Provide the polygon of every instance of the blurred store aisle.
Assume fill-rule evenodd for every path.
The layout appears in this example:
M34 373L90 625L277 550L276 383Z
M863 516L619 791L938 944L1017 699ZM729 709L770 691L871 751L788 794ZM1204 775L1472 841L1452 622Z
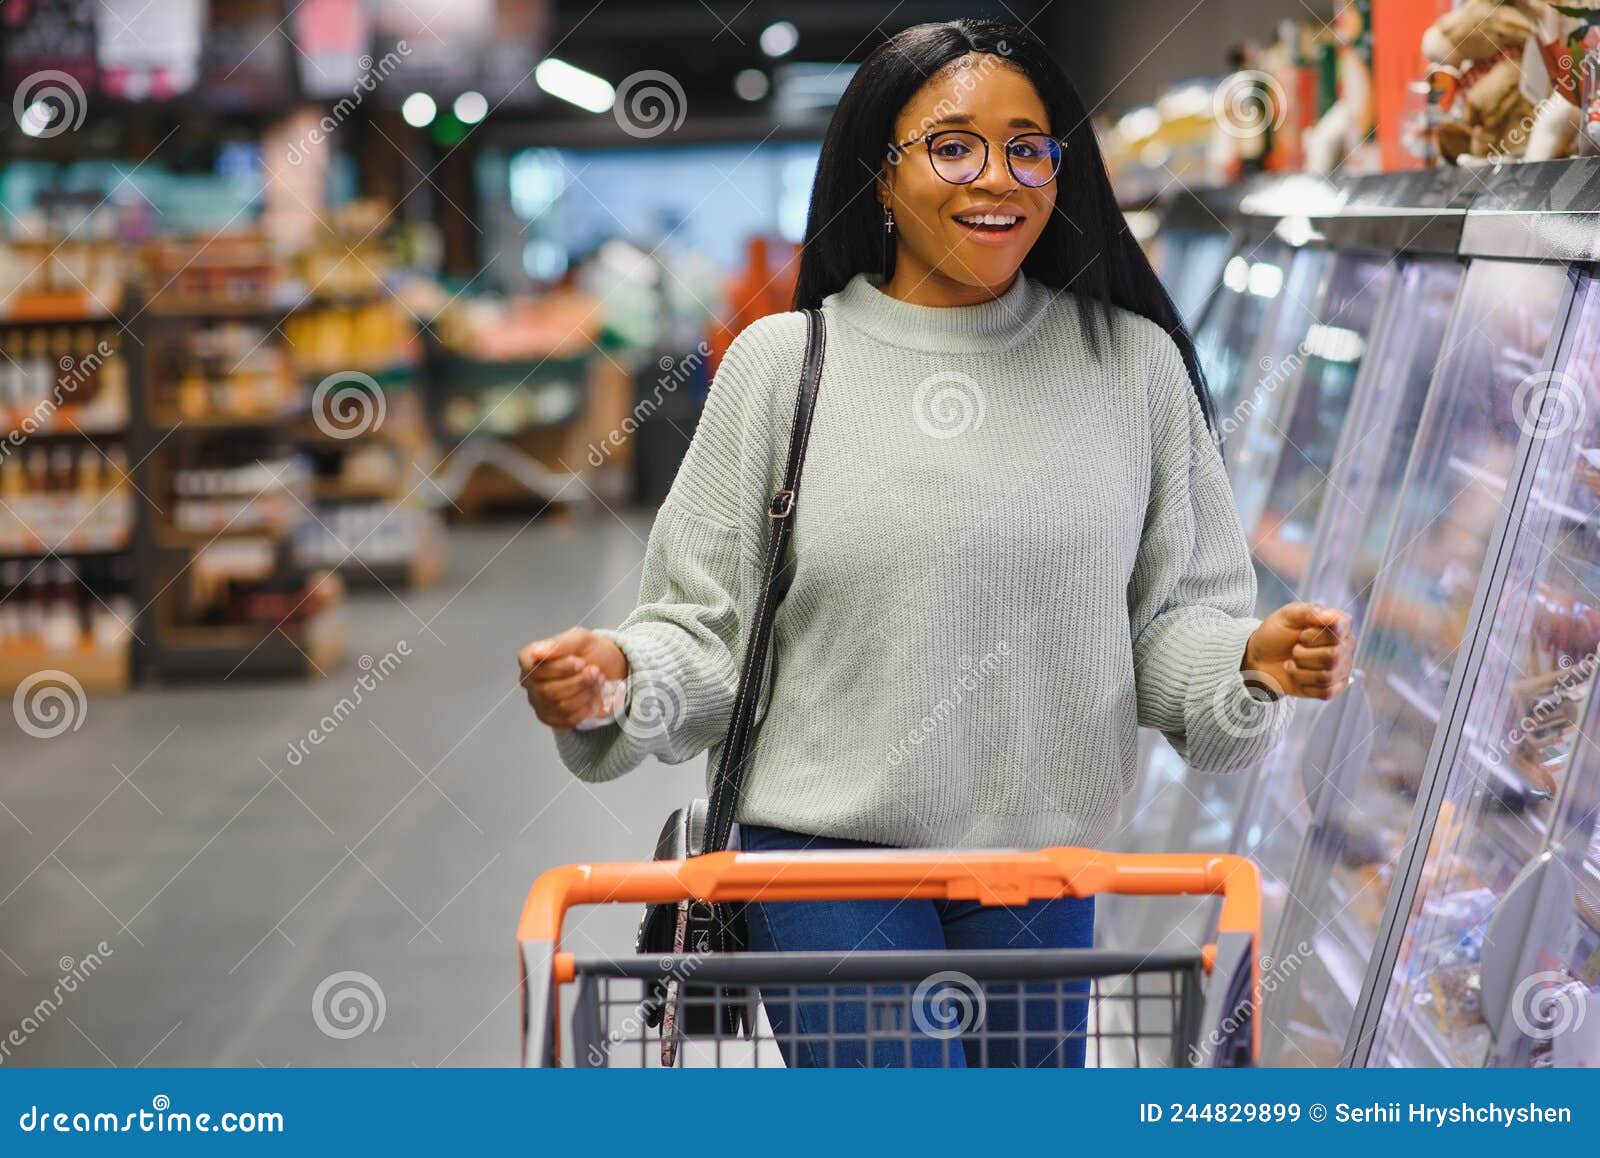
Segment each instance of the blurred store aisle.
M576 860L645 856L668 809L697 788L705 761L642 767L623 784L592 790L569 776L515 683L517 647L570 624L614 625L632 608L650 517L644 513L573 527L512 522L453 531L451 573L439 587L401 599L380 591L351 602L349 659L322 680L139 691L89 699L80 728L55 738L8 741L0 829L0 1027L21 1026L26 1040L4 1060L18 1065L507 1065L518 1059L515 923L527 887L544 866ZM573 948L625 950L638 915L628 906L573 921Z

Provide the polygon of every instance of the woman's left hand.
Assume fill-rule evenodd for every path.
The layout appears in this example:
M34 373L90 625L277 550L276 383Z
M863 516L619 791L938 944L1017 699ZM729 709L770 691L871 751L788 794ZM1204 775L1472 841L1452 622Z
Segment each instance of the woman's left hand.
M1297 602L1282 606L1266 618L1247 641L1240 671L1259 673L1270 688L1291 696L1328 700L1340 694L1349 683L1356 641L1351 618L1347 612L1316 604Z

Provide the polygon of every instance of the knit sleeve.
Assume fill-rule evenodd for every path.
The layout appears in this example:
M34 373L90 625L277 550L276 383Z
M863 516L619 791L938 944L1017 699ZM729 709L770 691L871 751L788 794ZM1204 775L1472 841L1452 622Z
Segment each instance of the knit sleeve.
M637 605L617 628L596 629L596 634L614 641L628 659L628 694L615 722L588 731L556 730L556 747L563 764L582 781L603 782L622 776L651 755L668 764L682 763L720 742L727 729L737 688L745 627L753 616L771 487L773 385L787 370L787 314L758 321L740 333L722 358L686 454L653 523L645 552ZM799 357L796 353L793 380L797 381Z
M1257 592L1256 577L1219 451L1211 436L1177 345L1164 335L1150 386L1152 481L1144 528L1129 592L1139 724L1160 729L1191 766L1207 772L1244 770L1260 761L1280 739L1293 704L1289 698L1270 699L1255 680L1248 685L1240 667L1245 645L1261 621L1252 616Z

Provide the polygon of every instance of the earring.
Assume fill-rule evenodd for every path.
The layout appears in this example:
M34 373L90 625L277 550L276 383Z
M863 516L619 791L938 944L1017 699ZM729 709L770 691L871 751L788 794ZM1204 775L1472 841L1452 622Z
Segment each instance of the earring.
M894 221L892 211L890 207L886 205L883 208L885 234L892 234L894 230Z
M891 209L886 204L883 208L884 229L882 249L882 259L880 273L882 281L887 282L891 274L891 268L893 260L894 246L893 241L894 221Z

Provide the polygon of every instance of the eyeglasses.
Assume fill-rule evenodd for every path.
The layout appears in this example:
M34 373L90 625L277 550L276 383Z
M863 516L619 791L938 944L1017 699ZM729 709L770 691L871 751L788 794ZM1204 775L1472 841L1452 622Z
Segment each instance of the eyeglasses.
M920 141L926 144L931 165L938 176L952 184L972 184L984 171L988 162L989 141L980 134L967 130L956 129L931 133L894 145L895 150L903 150ZM1064 143L1045 133L1024 133L1009 138L1004 145L1006 165L1012 176L1023 186L1040 187L1057 177Z

